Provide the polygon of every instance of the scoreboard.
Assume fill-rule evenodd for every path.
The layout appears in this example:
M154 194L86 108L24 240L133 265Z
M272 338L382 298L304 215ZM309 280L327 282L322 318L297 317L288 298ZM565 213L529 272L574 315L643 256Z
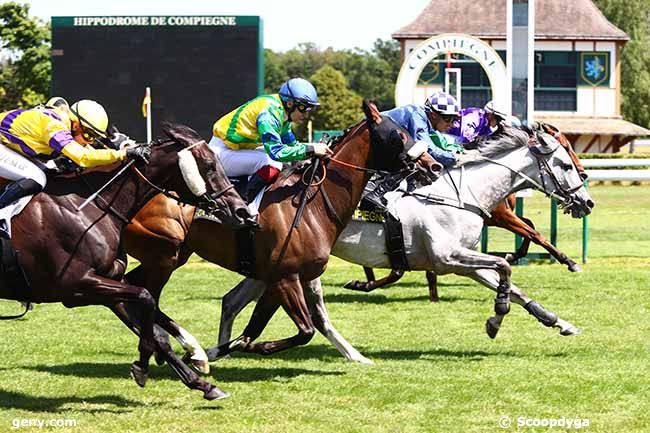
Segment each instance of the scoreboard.
M139 141L144 141L146 134L146 121L142 113L142 103L146 87L151 87L153 137L161 136L160 122L166 120L186 124L196 130L206 140L210 140L212 124L220 117L263 91L263 48L261 19L256 16L115 16L85 17L52 17L52 95L65 97L70 104L80 99L94 99L105 107L111 124L115 124L123 132Z

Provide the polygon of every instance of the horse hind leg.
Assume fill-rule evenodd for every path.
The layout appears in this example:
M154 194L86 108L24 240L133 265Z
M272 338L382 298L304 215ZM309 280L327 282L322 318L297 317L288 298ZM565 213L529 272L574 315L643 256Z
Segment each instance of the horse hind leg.
M138 348L140 355L139 359L132 364L132 374L134 379L139 386L145 386L148 373L149 361L155 349L155 345L153 328L155 319L156 301L147 289L123 283L94 274L90 274L74 287L71 295L62 299L63 304L67 307L73 307L87 305L99 305L112 306L122 302L131 304L136 308L141 316L141 330Z
M576 335L580 333L580 329L571 323L562 319L555 313L547 309L536 301L530 298L518 287L515 284L511 284L510 296L512 301L522 307L542 324L547 327L551 327L558 328L562 336ZM486 270L480 270L470 277L495 291L498 284L498 277L494 272ZM501 322L497 320L493 320L486 324L486 329L490 332L498 332Z

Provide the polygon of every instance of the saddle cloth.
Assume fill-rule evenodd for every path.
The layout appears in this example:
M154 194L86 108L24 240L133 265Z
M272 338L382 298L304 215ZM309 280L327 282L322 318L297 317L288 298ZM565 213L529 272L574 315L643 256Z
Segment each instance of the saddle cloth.
M22 198L15 202L7 206L0 210L0 225L3 224L8 236L11 237L11 219L15 216L19 214L27 205L33 197L33 194Z

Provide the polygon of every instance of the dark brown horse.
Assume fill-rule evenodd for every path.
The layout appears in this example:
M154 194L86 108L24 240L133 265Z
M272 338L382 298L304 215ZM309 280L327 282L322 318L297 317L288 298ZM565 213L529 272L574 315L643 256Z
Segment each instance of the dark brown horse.
M514 254L510 254L506 257L509 262L513 263L527 255L531 241L547 250L559 263L566 265L571 272L581 272L582 270L579 265L551 243L540 233L536 230L532 221L527 218L518 216L514 211L516 198L514 194L509 196L492 210L490 218L484 218L486 226L500 227L522 237L524 239L520 247ZM376 280L373 268L363 267L367 282L355 280L348 282L345 287L352 290L367 292L390 285L400 280L404 273L402 270L392 270L388 276ZM569 140L556 127L540 122L539 127L544 131L554 136L568 152L583 180L587 180L587 174ZM432 272L427 271L426 276L429 288L429 297L432 302L437 302L439 298L437 288L437 276Z
M102 305L123 314L128 307L137 321L133 328L139 336L140 359L132 364L132 372L139 385L144 385L151 353L155 350L165 356L168 352L159 336L154 337L154 323L156 312L156 302L146 288L122 282L126 264L126 255L120 241L122 230L149 199L163 190L176 200L198 205L215 214L226 223L241 225L248 214L245 204L234 191L223 170L205 142L197 141L190 144L178 138L183 133L172 127L169 132L173 138L152 145L150 162L145 165L140 163L130 166L99 195L80 211L82 203L117 173L118 169L106 172L97 171L66 179L52 179L44 192L36 195L22 213L13 218L13 246L20 252L19 259L30 285L22 291L8 284L0 284L0 298L41 303L61 302L68 308L91 305ZM226 396L221 390L197 377L190 387L202 390L205 398L212 399ZM2 274L3 280L7 281L8 274Z
M326 268L332 246L357 205L370 175L377 170L395 171L401 168L403 151L413 145L413 139L390 119L380 115L373 103L363 103L367 121L354 126L337 142L332 159L328 161L324 181L307 189L297 173L285 179L279 179L265 195L260 207L259 221L260 229L256 232L255 253L255 277L265 282L267 287L241 337L221 350L222 356L233 350L268 354L309 342L315 331L304 297L302 284L319 276ZM127 275L128 281L145 285L156 299L174 269L186 262L192 252L211 262L232 270L237 270L236 243L233 230L206 219L192 220L191 212L178 207L164 197L158 196L136 216L136 224L129 226L123 236L123 241L129 254L139 259L142 264ZM299 330L296 336L277 341L253 343L280 305L288 313ZM300 224L292 228L299 198L304 194L308 196Z

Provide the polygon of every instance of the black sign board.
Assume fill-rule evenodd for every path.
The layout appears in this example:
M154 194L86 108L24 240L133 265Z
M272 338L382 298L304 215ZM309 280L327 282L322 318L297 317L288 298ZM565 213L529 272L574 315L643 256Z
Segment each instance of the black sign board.
M160 121L167 120L186 124L197 130L205 139L209 140L213 123L222 115L261 93L263 88L263 48L260 17L251 16L113 16L109 17L52 17L52 95L64 97L71 103L79 99L94 99L106 108L111 122L124 132L140 141L144 141L146 134L146 122L142 112L142 103L146 87L151 87L153 131L155 137L160 135Z

